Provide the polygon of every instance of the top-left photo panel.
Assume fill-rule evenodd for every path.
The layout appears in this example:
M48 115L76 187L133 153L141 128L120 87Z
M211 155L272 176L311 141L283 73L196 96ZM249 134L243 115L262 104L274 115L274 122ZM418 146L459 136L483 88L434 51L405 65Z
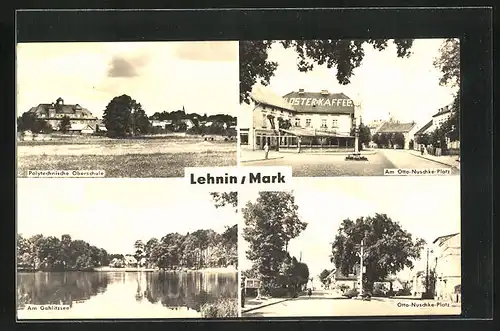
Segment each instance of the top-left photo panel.
M18 43L16 53L16 79L17 177L103 177L112 178L135 177L184 177L184 167L220 167L237 165L237 114L239 105L238 41L213 41L191 42L109 42Z

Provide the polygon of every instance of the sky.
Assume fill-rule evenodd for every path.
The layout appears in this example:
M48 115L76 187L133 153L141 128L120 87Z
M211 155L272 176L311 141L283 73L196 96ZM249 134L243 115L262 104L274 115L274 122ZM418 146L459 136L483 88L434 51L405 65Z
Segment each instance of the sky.
M156 112L180 110L184 106L187 113L212 114L224 113L235 116L239 107L239 87L238 44L234 41L217 41L213 42L152 42L64 43L22 43L17 45L17 116L39 104L55 102L61 96L66 104L79 104L100 118L107 105L114 97L127 94L140 103L149 116Z
M396 120L409 122L413 121L422 126L430 120L432 115L436 113L438 109L452 102L455 89L439 86L441 72L433 66L433 61L439 54L439 48L445 39L416 39L411 49L413 53L409 58L397 58L396 47L391 41L385 51L377 51L370 45L364 45L365 55L360 67L356 68L349 84L344 86L339 84L336 78L336 68L328 69L326 65L316 66L311 72L303 73L297 70L297 56L293 49L285 49L276 43L270 51L268 60L278 62L278 67L267 88L281 96L293 91L297 91L302 88L310 92L318 92L325 89L333 93L343 93L352 99L358 99L361 103L362 121L367 122L374 120L387 120L390 113ZM250 113L248 105L242 104L243 112L240 123L247 122Z
M48 179L19 179L17 186L18 191L17 210L17 231L27 237L37 234L60 237L64 234L70 234L73 239L80 239L100 248L104 248L109 253L125 254L133 252L133 245L136 240L146 241L153 237L160 239L168 233L177 232L183 234L201 229L212 229L219 233L223 232L226 226L231 226L239 222L234 208L228 207L216 209L209 193L190 190L183 179L97 179L67 178L62 180Z
M398 221L404 229L410 232L413 237L423 238L429 244L440 236L460 232L460 176L438 177L416 177L359 177L337 178L294 178L292 186L301 219L308 223L307 229L289 243L289 253L299 258L302 251L302 261L308 264L311 276L316 276L324 269L331 269L335 266L330 262L331 244L342 221L347 218L353 220L362 216L372 216L376 213L385 213L394 221ZM248 248L247 241L241 241L240 262L242 270L250 268L252 263L246 259L243 254ZM255 201L258 196L257 192L246 191L240 193L241 202ZM419 261L414 267L421 268L423 261Z

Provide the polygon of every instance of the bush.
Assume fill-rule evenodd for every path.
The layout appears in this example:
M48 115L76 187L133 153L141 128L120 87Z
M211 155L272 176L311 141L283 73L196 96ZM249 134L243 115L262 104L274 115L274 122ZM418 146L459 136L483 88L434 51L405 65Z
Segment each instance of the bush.
M406 288L404 289L400 289L396 292L396 296L407 296L411 295L411 290L410 288Z
M375 288L373 292L373 296L376 297L386 297L387 295L385 291L383 289L379 288Z
M281 298L290 296L290 290L287 288L273 288L269 290L269 295L274 298Z
M233 298L229 299L230 298L223 298L216 301L217 302L210 303L206 303L201 306L201 312L202 318L221 318L238 317L238 304L237 299Z
M359 291L356 289L351 289L349 290L342 295L349 298L355 297L359 295Z

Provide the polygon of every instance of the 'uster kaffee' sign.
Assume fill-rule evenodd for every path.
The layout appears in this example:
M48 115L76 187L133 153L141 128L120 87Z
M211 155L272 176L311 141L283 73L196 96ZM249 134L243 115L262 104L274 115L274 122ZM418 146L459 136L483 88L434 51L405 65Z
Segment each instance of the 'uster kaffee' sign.
M343 107L352 107L353 103L351 99L341 98L301 98L297 97L295 98L284 98L290 105L299 106L322 106Z

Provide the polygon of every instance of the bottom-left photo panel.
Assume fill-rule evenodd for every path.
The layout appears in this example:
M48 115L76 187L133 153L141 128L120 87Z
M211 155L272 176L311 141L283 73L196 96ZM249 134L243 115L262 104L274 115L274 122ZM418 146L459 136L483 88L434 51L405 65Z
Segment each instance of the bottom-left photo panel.
M70 320L91 319L134 319L235 318L239 313L237 194L229 192L213 193L191 191L182 179L63 179L19 179L17 185L17 270L16 277L18 321L54 319Z

